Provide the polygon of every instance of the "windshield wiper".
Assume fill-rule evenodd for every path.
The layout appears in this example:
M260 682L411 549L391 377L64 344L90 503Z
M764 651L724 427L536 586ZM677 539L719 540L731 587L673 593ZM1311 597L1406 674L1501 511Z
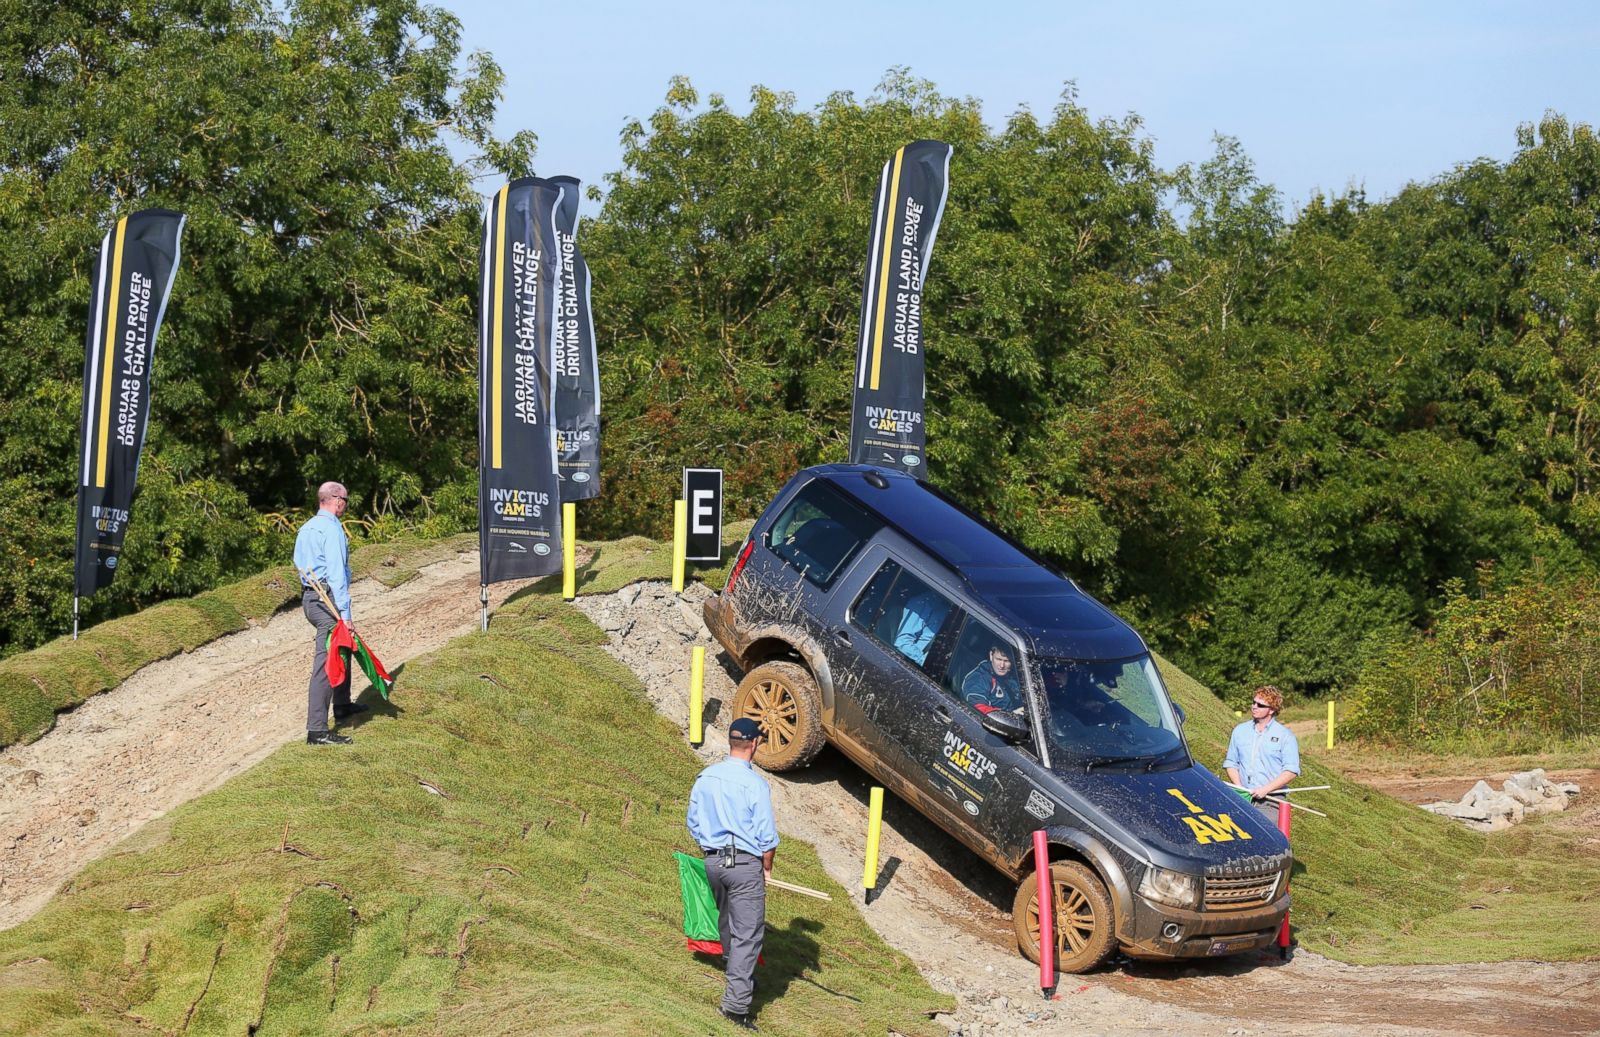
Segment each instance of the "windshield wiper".
M1168 750L1152 758L1147 765L1145 769L1147 773L1153 772L1156 766L1164 761L1175 753L1183 751L1185 747L1181 744L1174 746Z
M1085 774L1089 772L1095 767L1105 765L1134 762L1141 760L1143 756L1111 756L1107 757L1094 757L1084 763Z

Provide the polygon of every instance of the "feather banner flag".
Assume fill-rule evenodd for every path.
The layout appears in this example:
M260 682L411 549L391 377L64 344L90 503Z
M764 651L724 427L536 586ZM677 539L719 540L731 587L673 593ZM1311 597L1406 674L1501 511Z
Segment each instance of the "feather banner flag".
M947 195L951 146L939 141L919 140L900 148L884 167L872 225L872 237L863 289L855 389L853 394L849 461L905 471L918 479L927 479L924 418L925 384L922 299L924 285Z
M91 275L90 311L87 325L81 422L80 477L78 481L74 599L90 595L113 582L129 521L149 414L155 346L179 260L184 215L164 209L146 209L121 218L104 238Z
M553 220L562 196L561 186L535 178L519 178L502 187L486 207L481 268L480 387L480 585L562 571L559 482L553 417L555 314L559 249Z

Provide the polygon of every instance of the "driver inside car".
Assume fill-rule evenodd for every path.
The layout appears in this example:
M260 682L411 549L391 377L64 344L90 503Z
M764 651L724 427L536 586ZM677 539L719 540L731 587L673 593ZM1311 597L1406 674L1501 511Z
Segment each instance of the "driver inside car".
M990 648L986 659L979 662L963 680L962 695L965 702L974 706L979 712L986 713L998 710L1019 713L1023 712L1023 696L1010 653L1007 648L997 645Z

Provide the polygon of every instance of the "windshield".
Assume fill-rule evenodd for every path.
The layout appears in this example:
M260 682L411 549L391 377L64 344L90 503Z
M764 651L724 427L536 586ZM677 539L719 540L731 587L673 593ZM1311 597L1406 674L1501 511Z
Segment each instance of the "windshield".
M1152 658L1148 654L1121 661L1085 661L1044 657L1038 661L1039 686L1044 689L1048 709L1045 726L1052 761L1069 766L1156 769L1174 769L1190 766L1171 702Z

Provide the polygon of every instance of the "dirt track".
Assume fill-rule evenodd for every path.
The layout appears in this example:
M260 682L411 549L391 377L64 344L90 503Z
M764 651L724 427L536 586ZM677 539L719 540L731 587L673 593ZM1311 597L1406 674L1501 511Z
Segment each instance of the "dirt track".
M59 717L54 729L35 743L0 750L0 930L17 925L39 910L63 882L136 828L257 763L281 745L304 736L311 629L297 608L276 614L269 622L143 669L120 686ZM478 615L478 559L474 551L426 567L413 579L391 590L369 578L352 588L357 628L383 631L377 649L392 673L408 660L475 628ZM496 604L523 585L517 582L493 585L490 599ZM359 672L351 690L357 695L368 686Z
M891 797L886 807L879 895L861 910L885 939L911 957L934 985L959 997L959 1011L940 1020L963 1037L1015 1037L1026 1034L1283 1034L1330 1037L1356 1031L1393 1037L1470 1034L1542 1037L1600 1033L1600 963L1363 968L1336 963L1302 951L1286 966L1273 957L1181 967L1123 965L1061 984L1056 1002L1040 999L1036 971L1010 946L1008 915L1011 890L975 856ZM143 670L122 686L62 716L55 730L36 743L0 751L0 929L14 925L36 912L62 882L135 828L245 769L303 733L308 629L296 610L260 626ZM707 644L713 661L720 658L697 618L706 590L694 585L680 602L661 584L645 584L579 603L611 636L613 652L639 674L660 711L683 724L688 704L684 678L691 643ZM382 652L392 668L475 627L476 556L468 553L423 569L419 577L391 591L367 580L355 587L357 620L383 630ZM780 824L786 834L815 843L827 869L860 903L867 779L855 766L828 750L810 769L773 781ZM724 661L707 665L707 705L730 701L735 682ZM725 706L702 753L709 760L724 752ZM497 603L519 585L493 587Z
M1285 965L1274 955L1179 965L1121 963L1086 977L1063 977L1054 1003L1040 999L1038 972L1013 949L1009 911L1013 890L980 859L891 796L886 802L881 848L880 890L870 905L861 903L868 779L856 766L828 748L812 766L789 776L769 775L781 830L815 845L829 874L848 889L880 935L911 958L935 986L960 998L959 1011L941 1021L964 1037L1019 1037L1026 1034L1284 1034L1326 1037L1356 1032L1408 1037L1459 1034L1541 1037L1600 1033L1600 963L1534 963L1408 967L1352 967L1301 950ZM688 657L693 643L707 646L706 703L716 718L701 754L709 763L726 752L725 730L737 676L699 621L699 605L710 592L692 585L680 603L663 584L643 584L606 597L580 599L579 606L610 634L612 652L640 676L657 708L680 725L686 725Z

